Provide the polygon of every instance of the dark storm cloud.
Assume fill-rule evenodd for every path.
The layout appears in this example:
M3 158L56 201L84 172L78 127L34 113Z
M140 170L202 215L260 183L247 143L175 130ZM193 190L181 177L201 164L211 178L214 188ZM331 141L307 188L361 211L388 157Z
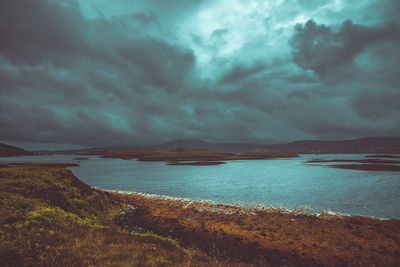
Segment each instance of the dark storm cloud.
M183 79L187 76L194 63L194 56L190 51L186 51L177 47L172 46L159 40L149 39L141 39L126 43L122 46L116 47L116 51L121 58L123 58L139 68L141 73L145 76L145 81L157 87L163 88L164 87L170 90L181 88Z
M188 77L194 62L194 57L191 51L164 39L148 36L149 28L159 30L158 19L151 15L137 14L109 19L102 18L88 21L82 17L78 5L74 2L58 2L40 0L36 2L30 1L2 1L0 11L0 33L3 38L0 44L0 96L0 103L2 111L0 116L1 138L6 139L44 141L55 142L98 143L107 138L107 143L135 142L134 138L140 140L148 138L152 125L157 132L157 120L151 117L160 113L171 114L171 110L166 106L156 102L164 97L158 90L174 91L182 88L184 78ZM145 125L138 123L138 118L144 118ZM172 107L174 102L180 100L170 99ZM126 118L123 123L119 121L121 117Z
M385 0L381 2L378 3L383 4L382 20L385 21L390 22L394 21L398 23L400 23L400 18L399 14L400 10L400 1L394 0ZM374 10L375 12L380 10L380 9L377 3L375 6L376 9Z
M99 112L89 114L82 109L75 111L70 109L67 113L53 108L36 105L29 106L14 104L0 104L0 130L4 139L26 141L33 141L42 142L47 139L50 142L67 142L81 144L83 143L92 145L101 143L105 137L109 138L110 143L116 144L115 140L121 140L128 141L129 137L128 133L114 130L109 117Z
M0 140L11 140L72 143L96 146L157 143L180 138L200 138L216 142L250 142L289 141L299 139L314 139L353 138L377 134L400 134L400 126L395 118L400 116L399 102L400 64L399 28L394 11L386 5L398 6L397 1L371 1L370 5L358 1L353 5L335 6L332 1L296 1L270 2L270 9L260 8L248 10L237 4L247 4L243 1L232 1L232 6L221 6L221 1L166 1L162 0L140 1L119 0L115 2L99 0L93 1L5 0L0 3ZM294 25L315 13L321 16L304 24ZM332 14L341 18L336 21L318 19L330 18ZM262 6L266 1L254 1Z
M400 113L400 90L392 91L387 90L382 92L366 92L355 98L353 102L353 106L357 113L361 116L369 118L375 120L384 117L390 117L394 114L397 117Z
M225 73L223 77L221 78L220 83L221 84L225 84L234 83L241 80L246 79L246 77L249 77L262 71L267 67L264 63L255 63L255 64L251 66L247 66L242 64L234 65L229 72Z
M311 124L307 123L299 125L299 128L306 132L311 132L315 134L320 136L324 136L328 139L333 140L342 139L343 136L361 136L368 132L371 136L375 136L380 134L374 128L366 126L362 126L354 127L354 125L349 125L333 123L329 121L318 121Z
M305 121L298 125L298 129L321 136L325 135L336 139L339 135L349 136L374 135L400 135L399 123L397 119L400 115L399 101L400 67L400 59L396 56L400 51L400 27L393 16L386 16L390 13L386 5L383 11L382 23L371 26L355 24L348 20L344 22L339 26L318 24L311 20L303 25L296 25L295 33L291 40L293 59L298 66L306 70L311 70L320 76L321 87L320 92L324 91L339 94L344 101L343 110L347 110L348 117L341 117L332 111L328 114L333 114L332 121L326 118L313 120L311 124ZM297 91L289 96L311 96L303 91ZM330 95L331 103L334 95ZM391 6L396 9L397 4Z
M309 69L314 71L319 74L324 75L328 72L334 71L346 63L351 64L355 56L364 51L367 47L372 45L377 42L400 42L400 27L396 24L392 23L379 27L374 28L361 25L353 24L351 20L345 21L337 31L325 25L319 25L311 19L304 25L296 25L296 32L291 41L292 51L295 62L304 69Z
M78 6L75 2L62 2L62 5L53 1L39 0L35 1L23 0L18 1L8 0L0 1L0 35L2 40L0 43L0 50L4 56L13 61L19 61L30 64L37 64L41 62L48 61L57 64L63 65L65 61L69 61L70 56L84 55L87 51L87 47L84 33L82 32L85 22L79 11Z

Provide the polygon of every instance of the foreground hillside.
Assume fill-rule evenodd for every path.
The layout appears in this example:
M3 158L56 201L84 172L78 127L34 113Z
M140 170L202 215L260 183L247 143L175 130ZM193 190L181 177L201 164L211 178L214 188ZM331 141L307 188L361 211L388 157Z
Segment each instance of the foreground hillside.
M253 206L247 209L240 207L213 204L208 202L147 195L143 194L119 194L92 189L77 178L66 167L78 166L74 164L50 163L0 164L0 266L400 266L400 220L382 220L365 217L337 216L324 213L320 216L296 212ZM179 242L167 236L175 237Z
M39 164L0 164L0 266L154 266L225 266L226 264L194 250L183 249L175 240L158 236L152 233L134 234L119 229L112 223L112 219L127 207L109 198L105 193L92 189L74 176L66 167L76 166L72 164L43 163Z

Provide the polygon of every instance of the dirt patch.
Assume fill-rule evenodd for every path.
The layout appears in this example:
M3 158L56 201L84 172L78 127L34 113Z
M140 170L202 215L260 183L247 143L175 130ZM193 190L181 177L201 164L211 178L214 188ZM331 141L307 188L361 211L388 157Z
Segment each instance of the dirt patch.
M166 165L180 165L197 166L201 166L218 165L225 164L225 162L221 161L196 161L192 162L171 162Z
M337 159L332 160L328 160L314 159L316 160L311 160L304 162L307 163L327 163L340 162L357 163L376 164L400 164L400 160L393 160L375 159L369 159L355 160Z

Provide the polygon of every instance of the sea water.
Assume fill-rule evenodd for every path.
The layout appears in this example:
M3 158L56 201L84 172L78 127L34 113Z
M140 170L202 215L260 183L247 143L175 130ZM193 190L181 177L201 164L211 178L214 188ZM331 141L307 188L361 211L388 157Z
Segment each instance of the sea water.
M93 187L111 190L134 192L139 192L184 198L213 200L219 202L248 204L259 203L288 209L307 208L315 212L320 210L331 211L347 214L371 216L385 218L400 218L400 172L362 171L303 165L305 161L316 158L323 159L365 159L365 155L303 155L297 158L266 160L254 160L234 162L228 160L227 164L208 166L171 166L163 162L144 162L135 160L109 159L92 156L88 156L88 160L77 160L75 155L54 155L50 156L28 156L22 157L0 158L0 162L38 162L42 161L73 162L80 164L79 167L68 168L83 181Z

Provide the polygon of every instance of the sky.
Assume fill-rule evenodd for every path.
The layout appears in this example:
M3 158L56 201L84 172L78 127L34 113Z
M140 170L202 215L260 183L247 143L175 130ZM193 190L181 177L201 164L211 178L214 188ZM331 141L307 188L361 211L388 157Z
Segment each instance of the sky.
M40 143L92 147L157 144L177 139L201 139L211 142L255 142L268 144L307 139L331 140L359 138L369 136L400 136L400 1L396 0L207 0L34 0L0 0L0 141L22 144Z

